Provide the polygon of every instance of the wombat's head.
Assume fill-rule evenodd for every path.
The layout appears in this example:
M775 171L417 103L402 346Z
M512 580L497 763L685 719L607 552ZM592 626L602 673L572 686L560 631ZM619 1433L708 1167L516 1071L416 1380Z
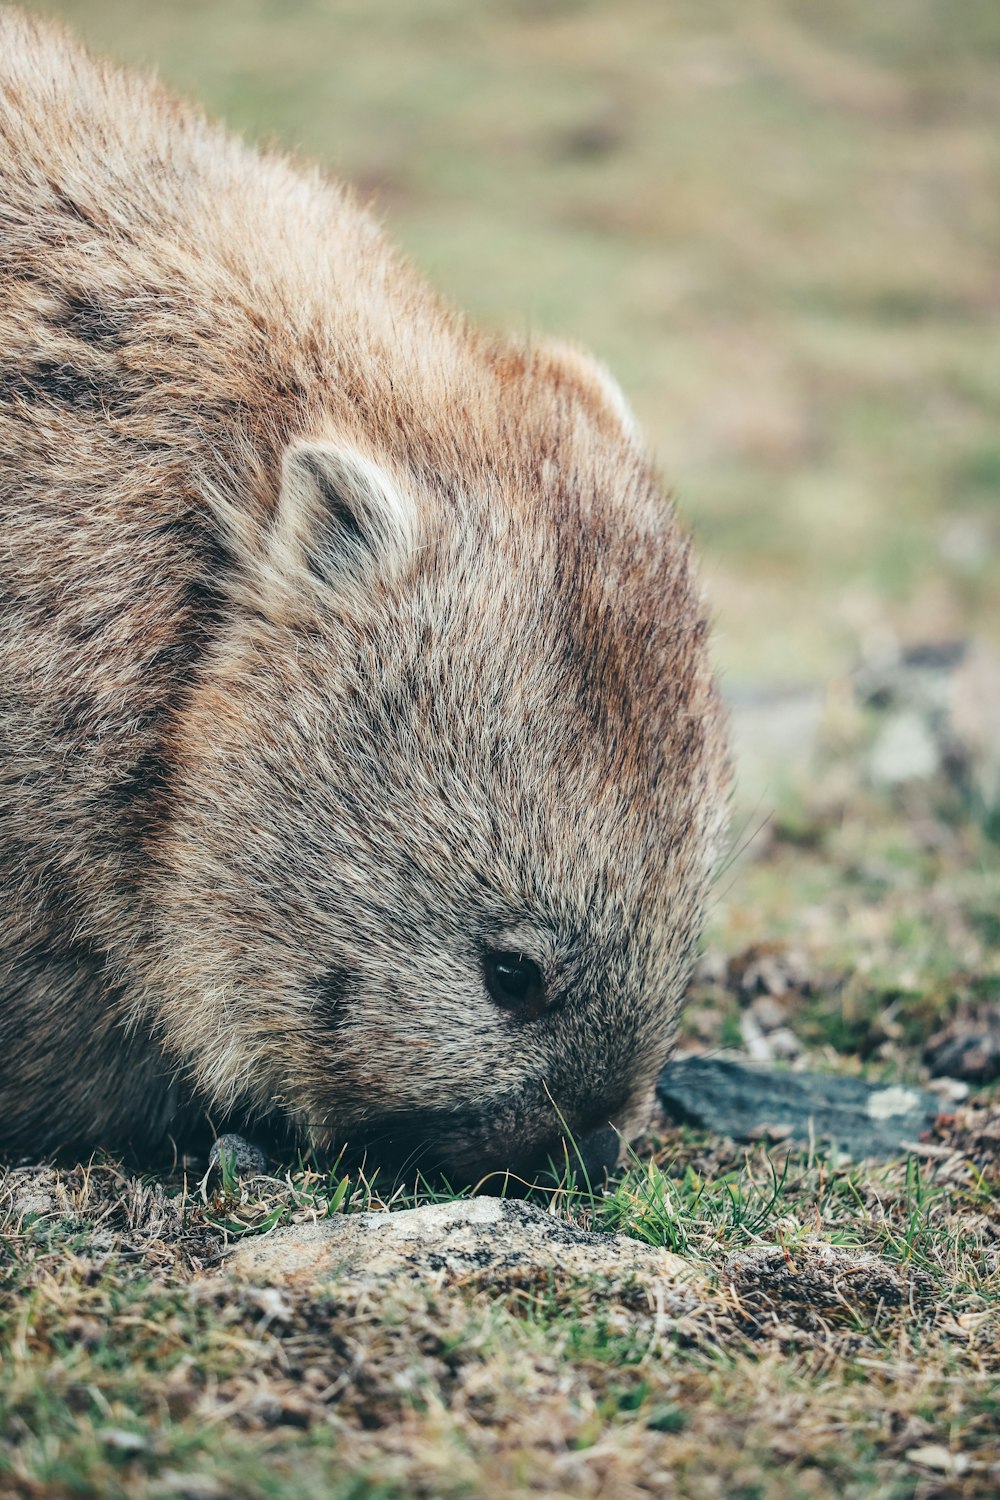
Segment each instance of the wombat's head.
M193 697L176 749L173 821L159 843L157 983L163 1036L216 1104L286 1111L324 1146L347 1140L375 1161L472 1180L491 1170L529 1171L562 1154L561 1136L572 1133L592 1168L637 1124L668 1050L698 931L721 818L725 773L717 699L706 656L706 627L682 537L620 410L568 357L539 356L499 375L491 420L454 408L450 432L380 456L358 434L294 441L284 453L273 519L257 536L243 535L227 624Z

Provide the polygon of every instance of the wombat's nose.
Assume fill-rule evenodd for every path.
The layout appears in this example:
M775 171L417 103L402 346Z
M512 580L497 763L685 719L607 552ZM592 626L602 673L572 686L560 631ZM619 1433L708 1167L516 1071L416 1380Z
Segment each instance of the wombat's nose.
M620 1152L621 1142L618 1134L612 1126L608 1124L596 1130L578 1142L576 1146L583 1168L592 1185L596 1186L602 1182L606 1171L611 1172L617 1163Z

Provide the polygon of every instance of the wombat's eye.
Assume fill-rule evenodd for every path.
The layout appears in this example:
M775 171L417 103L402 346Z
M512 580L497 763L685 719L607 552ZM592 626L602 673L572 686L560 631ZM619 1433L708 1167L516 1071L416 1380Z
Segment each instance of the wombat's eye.
M540 968L533 960L517 953L492 951L486 954L484 967L487 988L493 1000L499 1005L527 1019L534 1019L546 1009L546 998L543 978Z

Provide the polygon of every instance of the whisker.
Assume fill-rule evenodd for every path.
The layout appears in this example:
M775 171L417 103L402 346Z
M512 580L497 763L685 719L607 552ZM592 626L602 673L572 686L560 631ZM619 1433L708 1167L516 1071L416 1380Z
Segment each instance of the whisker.
M392 1182L392 1192L396 1191L401 1187L406 1187L405 1178L411 1166L415 1167L417 1163L429 1148L430 1142L424 1142L419 1144L410 1151L397 1171Z

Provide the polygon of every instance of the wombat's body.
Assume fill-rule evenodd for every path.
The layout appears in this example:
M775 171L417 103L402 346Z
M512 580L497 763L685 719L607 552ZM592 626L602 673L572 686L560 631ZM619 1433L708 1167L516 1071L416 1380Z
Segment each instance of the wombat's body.
M566 1127L584 1135L610 1120L628 1129L664 1057L701 913L725 781L716 700L687 552L614 385L579 353L488 341L440 306L346 193L281 158L256 155L148 82L93 63L59 31L0 10L0 1132L7 1153L102 1145L150 1150L207 1107L215 1118L284 1114L322 1143L344 1138L458 1174L541 1159Z

